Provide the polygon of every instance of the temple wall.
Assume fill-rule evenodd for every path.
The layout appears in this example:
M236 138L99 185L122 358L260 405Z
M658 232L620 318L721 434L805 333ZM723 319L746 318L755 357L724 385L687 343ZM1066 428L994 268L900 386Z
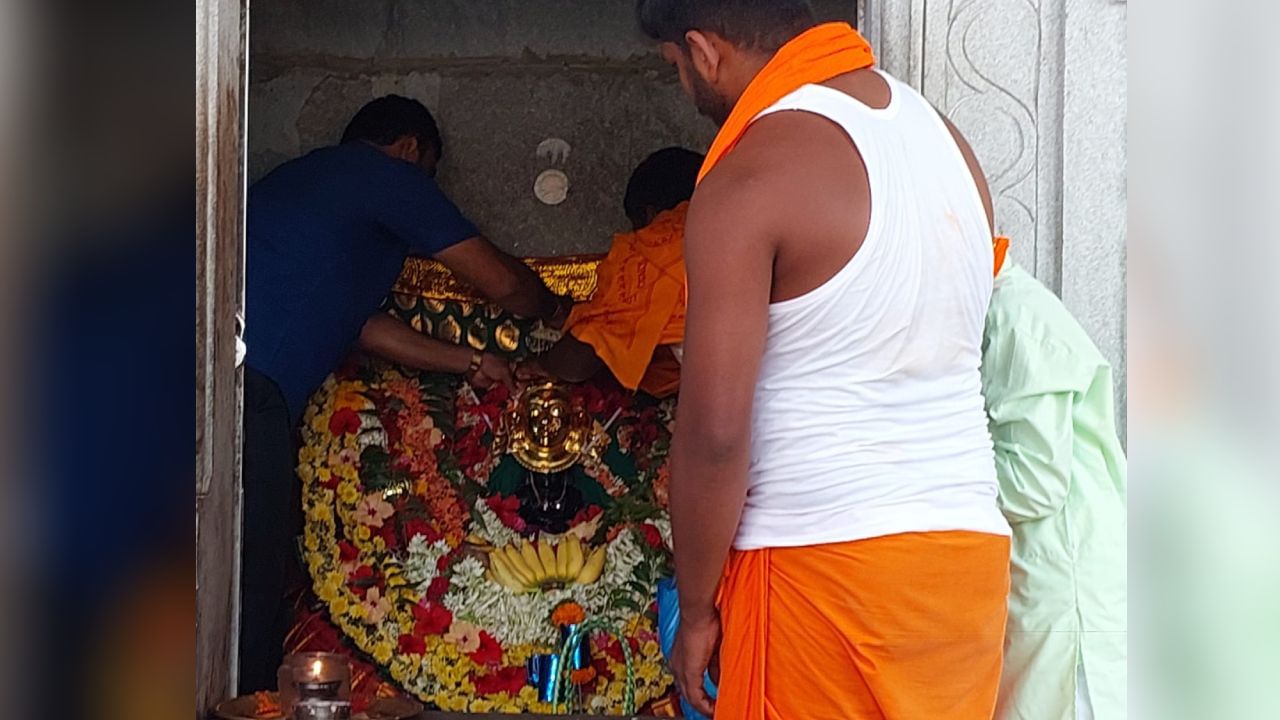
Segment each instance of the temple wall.
M498 244L523 256L605 251L612 233L626 227L620 199L631 169L649 152L676 143L704 151L714 134L713 125L697 115L681 93L674 71L665 65L635 27L632 0L254 0L250 25L249 174L254 181L283 161L335 141L353 113L369 99L392 91L421 99L438 118L447 147L439 181L465 212ZM560 205L546 205L533 194L534 179L546 169L561 169L570 180L568 195ZM853 0L825 0L816 3L825 17L851 19L855 13ZM563 139L570 147L567 159L538 157L537 146L549 138Z

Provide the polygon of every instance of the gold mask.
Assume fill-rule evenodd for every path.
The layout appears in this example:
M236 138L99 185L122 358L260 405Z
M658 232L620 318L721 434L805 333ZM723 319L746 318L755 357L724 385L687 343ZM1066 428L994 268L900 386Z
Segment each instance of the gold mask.
M596 427L579 401L575 401L567 388L552 381L529 385L519 396L513 406L504 413L496 439L494 452L509 452L524 467L530 471L547 474L563 471L579 462L585 450L590 451Z

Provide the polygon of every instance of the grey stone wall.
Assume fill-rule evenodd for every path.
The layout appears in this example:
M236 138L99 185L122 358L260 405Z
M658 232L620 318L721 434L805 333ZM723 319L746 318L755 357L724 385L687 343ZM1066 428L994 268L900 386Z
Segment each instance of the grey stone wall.
M254 0L250 19L249 174L253 181L284 161L336 141L350 116L368 99L393 92L421 99L436 115L446 142L439 182L460 206L497 244L522 255L553 255L606 250L611 234L626 227L620 199L631 169L649 152L674 143L705 151L715 127L697 115L683 96L675 76L635 27L631 0ZM570 182L567 198L560 205L546 206L532 192L538 173L553 168L565 172ZM825 18L853 19L854 0L822 0L814 4ZM547 138L562 138L571 148L566 160L539 159L535 149Z

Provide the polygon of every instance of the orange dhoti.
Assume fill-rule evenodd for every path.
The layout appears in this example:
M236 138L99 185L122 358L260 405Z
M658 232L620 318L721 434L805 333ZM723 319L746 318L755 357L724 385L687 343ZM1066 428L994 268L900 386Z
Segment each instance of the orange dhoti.
M901 534L827 545L732 552L721 588L720 609L723 629L716 720L989 720L993 714L1000 678L1009 576L1009 538L967 531Z

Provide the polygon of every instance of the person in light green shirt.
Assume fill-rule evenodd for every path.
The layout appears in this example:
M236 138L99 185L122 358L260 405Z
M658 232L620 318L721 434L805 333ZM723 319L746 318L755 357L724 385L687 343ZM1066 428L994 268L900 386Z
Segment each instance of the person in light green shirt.
M1111 367L1057 296L1011 260L998 273L986 322L981 373L1000 486L999 505L1012 527L1011 582L1003 674L995 718L999 720L1113 720L1127 716L1126 461L1116 432Z

